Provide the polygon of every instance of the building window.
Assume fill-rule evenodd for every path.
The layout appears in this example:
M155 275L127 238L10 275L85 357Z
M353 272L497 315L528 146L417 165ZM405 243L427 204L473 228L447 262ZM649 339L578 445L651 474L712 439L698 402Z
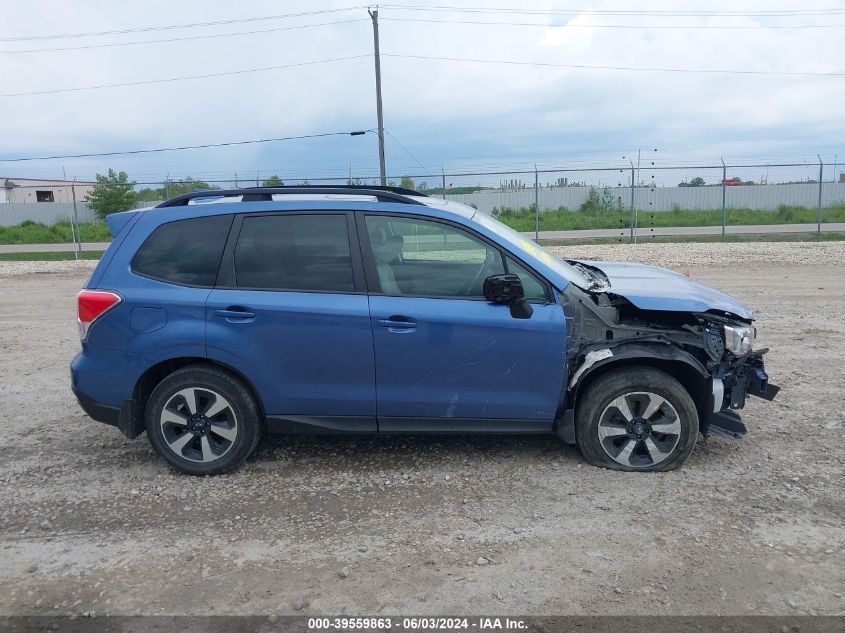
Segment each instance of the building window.
M36 198L37 202L54 202L54 195L53 191L36 191Z

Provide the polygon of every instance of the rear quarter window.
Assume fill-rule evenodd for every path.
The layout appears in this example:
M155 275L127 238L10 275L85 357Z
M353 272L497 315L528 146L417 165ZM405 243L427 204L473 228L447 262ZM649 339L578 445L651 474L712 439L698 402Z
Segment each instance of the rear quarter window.
M174 221L159 226L147 239L133 258L131 266L133 272L151 278L184 285L212 287L215 283L220 262L232 221L233 215L219 215Z
M234 253L234 264L236 283L239 288L273 290L332 292L354 292L355 286L346 216L339 214L280 214L244 218Z

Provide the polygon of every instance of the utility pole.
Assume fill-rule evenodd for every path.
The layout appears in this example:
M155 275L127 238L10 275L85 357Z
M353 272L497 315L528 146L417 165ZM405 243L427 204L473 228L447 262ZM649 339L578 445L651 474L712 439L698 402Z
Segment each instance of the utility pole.
M379 149L380 175L381 185L386 186L387 182L386 177L383 116L381 80L380 57L378 20L378 12L377 7L375 11L367 10L371 17L373 25L375 74L377 106L377 114Z

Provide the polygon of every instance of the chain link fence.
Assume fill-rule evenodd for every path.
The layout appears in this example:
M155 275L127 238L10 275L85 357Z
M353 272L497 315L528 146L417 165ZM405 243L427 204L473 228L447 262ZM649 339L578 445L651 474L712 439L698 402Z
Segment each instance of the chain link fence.
M820 163L667 165L648 160L612 166L500 171L406 173L389 177L388 184L467 204L537 238L546 240L583 239L635 242L663 239L694 239L703 235L710 239L736 239L734 235L801 236L807 239L822 239L832 233L842 233L845 220L845 168ZM5 189L5 199L0 196L0 244L9 243L3 228L32 222L64 230L72 240L88 241L85 233L107 239L109 234L85 228L100 221L84 201L92 186L60 182L52 184L20 185ZM148 207L189 191L288 185L379 185L378 175L350 175L346 177L289 178L265 177L221 179L188 178L161 182L136 182L137 207Z

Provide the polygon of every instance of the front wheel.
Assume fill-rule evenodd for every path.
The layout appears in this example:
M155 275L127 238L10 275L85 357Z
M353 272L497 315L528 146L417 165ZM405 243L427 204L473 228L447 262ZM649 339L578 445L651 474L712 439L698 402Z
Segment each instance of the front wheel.
M699 423L697 409L687 390L673 377L661 371L648 367L633 367L612 371L598 378L579 399L576 411L576 437L583 456L593 465L624 471L667 471L679 467L690 455L697 441Z
M243 384L225 371L210 366L188 366L173 372L158 384L147 403L145 419L147 433L153 448L173 466L184 473L194 475L212 475L224 473L237 467L253 452L259 440L261 427L258 409L253 397Z

